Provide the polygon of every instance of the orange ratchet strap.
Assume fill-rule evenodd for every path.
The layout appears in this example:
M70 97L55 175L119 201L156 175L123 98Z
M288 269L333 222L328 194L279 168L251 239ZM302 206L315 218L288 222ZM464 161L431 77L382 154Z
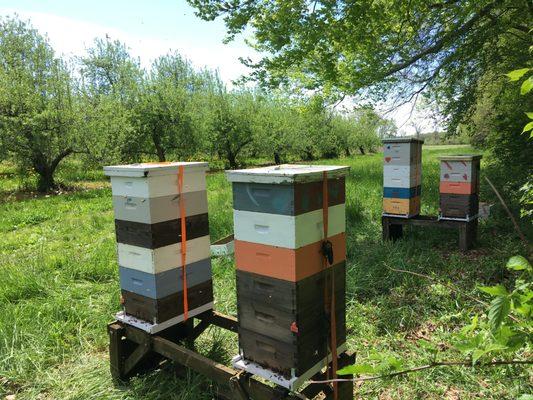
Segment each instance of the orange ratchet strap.
M323 257L324 267L326 268L333 263L333 250L331 247L331 243L328 239L329 211L328 176L327 171L323 171L323 234L324 238L323 247ZM330 314L330 342L332 357L332 365L331 369L332 379L337 379L337 344L336 321L335 290L335 277L332 269L331 271L331 285L329 310ZM338 383L333 381L333 390L334 400L338 400ZM326 308L328 308L327 301L329 296L325 296ZM327 288L325 288L326 292L327 294Z
M187 321L188 317L188 296L186 270L186 243L187 239L186 230L186 217L184 196L182 194L183 189L184 167L181 165L178 170L178 183L179 205L180 211L181 233L181 253L182 275L183 297L184 321Z

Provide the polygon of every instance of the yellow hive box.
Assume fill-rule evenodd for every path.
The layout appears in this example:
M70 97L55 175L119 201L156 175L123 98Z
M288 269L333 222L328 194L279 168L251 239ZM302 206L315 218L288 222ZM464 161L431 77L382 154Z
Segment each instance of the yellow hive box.
M396 198L383 198L383 212L387 214L391 214L404 216L408 217L418 215L420 212L420 196L416 196L408 199Z

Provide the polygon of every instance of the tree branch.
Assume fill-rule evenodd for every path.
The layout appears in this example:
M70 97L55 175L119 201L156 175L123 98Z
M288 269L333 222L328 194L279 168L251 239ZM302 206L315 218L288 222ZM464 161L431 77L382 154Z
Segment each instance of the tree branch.
M382 78L385 78L408 67L427 55L439 52L445 45L454 39L461 36L468 31L481 19L490 13L490 12L497 4L497 2L493 2L488 4L464 24L456 29L454 29L449 33L445 35L431 46L424 49L410 58L393 66L382 75Z
M377 380L389 378L438 367L447 366L473 366L471 361L444 361L440 362L436 362L391 373L382 375L347 379L339 378L339 379L308 381L311 384L321 384L337 382L360 382ZM488 367L506 365L528 365L533 364L533 360L499 360L476 365L479 367Z
M511 212L506 204L504 200L496 188L487 176L485 176L485 179L498 198L503 207L511 220L514 226L514 228L529 253L530 251L530 245Z

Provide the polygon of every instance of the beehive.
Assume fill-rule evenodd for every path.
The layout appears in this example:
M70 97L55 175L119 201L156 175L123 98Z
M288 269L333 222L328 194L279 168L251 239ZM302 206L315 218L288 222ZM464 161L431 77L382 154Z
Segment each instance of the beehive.
M346 254L345 231L345 176L349 167L290 165L272 167L227 171L227 178L233 183L235 251L236 266L240 353L243 358L288 377L301 376L323 361L328 355L330 332L329 318L326 314L326 299L331 293L331 279L335 286L335 312L337 345L341 346L346 340L345 321L345 264ZM324 238L323 213L324 173L326 173L328 201L328 238L334 248L331 266L325 264L321 251Z
M479 200L478 194L479 190L479 176L481 155L458 155L450 156L440 157L440 214L441 218L465 219L468 220L474 217L478 214Z
M421 179L422 173L422 148L423 140L412 138L391 138L383 141L384 161L384 170L383 175L384 179L383 202L383 214L405 217L410 217L418 215L420 211Z
M121 292L125 314L155 326L166 326L183 321L185 312L184 305L186 299L188 315L192 316L212 308L213 297L210 252L210 243L205 173L207 169L207 163L197 162L171 162L167 163L145 163L104 167L104 172L111 178ZM185 215L186 251L185 266L182 262L182 215ZM180 167L184 173L181 188L179 184ZM187 291L185 299L184 287Z

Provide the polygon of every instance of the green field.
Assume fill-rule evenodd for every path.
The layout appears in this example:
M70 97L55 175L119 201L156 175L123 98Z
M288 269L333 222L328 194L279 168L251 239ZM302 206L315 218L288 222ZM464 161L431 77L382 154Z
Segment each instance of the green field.
M19 184L10 165L0 166L0 397L16 393L16 399L210 399L216 389L204 378L191 374L185 378L177 376L170 365L147 376L135 378L127 385L114 387L109 373L106 326L119 308L118 271L115 254L114 227L110 188L100 171L85 171L82 165L71 162L59 172L59 180L76 188L58 195L36 197L15 191ZM428 363L433 355L418 341L424 338L441 348L438 359L461 360L463 356L450 345L452 334L467 323L469 317L481 309L467 295L481 296L475 285L506 281L508 274L503 267L508 257L523 251L500 206L496 205L489 220L480 222L479 248L464 255L457 250L456 232L427 229L409 232L405 239L396 243L381 243L381 214L382 156L375 154L325 162L352 166L347 182L347 238L348 242L347 323L350 349L356 351L359 362L367 360L376 352L387 352L405 360L407 366ZM369 382L357 386L355 398L410 399L511 399L531 391L532 373L526 367L504 366L477 370L467 367L440 368L391 379ZM232 231L231 189L222 172L208 176L211 240L225 236ZM438 155L472 151L464 147L433 147L424 151L422 210L423 214L435 214L438 206ZM215 308L223 313L236 314L233 259L214 259ZM237 350L237 336L211 327L200 338L199 351L227 364ZM390 271L389 266L425 273L460 287L460 292L452 292L446 285ZM482 200L497 203L488 188L482 184Z

